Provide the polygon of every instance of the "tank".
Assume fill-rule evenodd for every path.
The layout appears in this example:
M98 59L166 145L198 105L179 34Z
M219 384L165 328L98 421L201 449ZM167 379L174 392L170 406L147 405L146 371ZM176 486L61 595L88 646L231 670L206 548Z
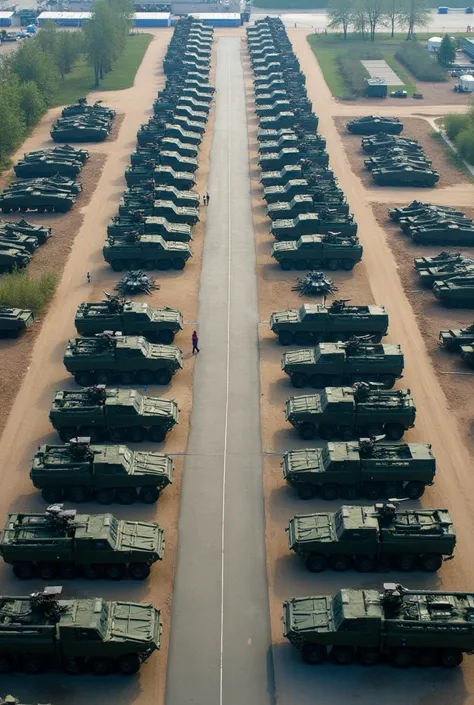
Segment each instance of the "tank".
M264 188L263 197L266 202L269 210L272 204L280 203L284 202L289 203L298 196L306 195L310 193L309 188L309 184L307 180L303 178L296 178L288 180L284 185L270 186Z
M474 323L467 327L462 329L457 329L441 330L439 336L439 343L444 347L451 352L458 352L462 346L474 344Z
M2 249L13 247L31 254L36 250L39 244L37 239L35 236L27 235L11 231L5 231L2 229L0 223L0 241Z
M31 186L23 189L14 189L10 188L4 191L0 195L0 207L3 213L9 213L13 211L31 211L35 210L41 213L46 211L63 213L69 211L72 207L76 200L75 194L58 191L51 189L38 188Z
M360 572L387 571L392 569L407 572L417 569L427 572L435 572L440 569L444 560L452 558L456 542L456 537L451 517L446 509L416 509L400 510L399 500L370 506L353 506L343 505L338 511L298 515L290 519L288 529L289 549L301 556L310 572L319 573L329 568L341 572L354 568Z
M173 400L168 400L142 395L136 389L130 390L108 388L101 385L78 390L60 390L55 393L49 415L50 422L57 431L62 441L68 441L76 436L88 437L94 442L101 439L109 439L113 442L120 442L126 440L137 442L147 439L153 442L162 442L168 433L178 421L179 411L177 403Z
M114 271L145 269L150 270L154 269L165 270L172 268L176 270L184 269L186 262L192 255L191 249L187 243L173 241L167 242L159 235L142 235L122 239L108 238L103 248L103 254L105 261L109 263Z
M408 164L400 164L389 167L373 169L371 173L373 181L378 185L383 186L399 186L426 187L431 188L438 182L440 177L439 173L427 168L416 168Z
M333 301L329 307L323 304L304 304L298 309L290 309L272 313L270 320L270 328L278 337L281 345L307 345L313 342L346 340L355 335L370 335L373 341L379 342L386 335L388 328L388 313L385 307L373 305L363 306L357 306L349 305L350 299Z
M431 289L436 280L440 282L447 281L454 277L468 275L474 275L474 264L466 265L450 263L438 267L420 270L419 273L420 281L422 285Z
M471 616L474 597L471 593L427 590L409 590L394 583L385 583L382 591L342 589L333 597L327 595L293 598L284 603L283 634L295 648L301 651L303 660L310 665L322 664L328 657L336 664L350 664L355 660L364 665L375 665L384 660L399 668L413 665L430 666L438 665L447 668L459 666L463 659L463 653L472 653L474 642L474 627Z
M192 189L196 182L194 175L190 172L182 172L173 170L170 166L159 166L154 169L153 176L155 183L159 185L164 185L173 186L179 190L187 190Z
M0 338L15 338L19 337L20 333L25 330L34 323L34 315L31 310L1 306L0 309Z
M297 240L303 235L328 234L336 235L344 237L351 237L357 234L357 225L352 215L346 216L339 213L334 213L326 209L317 214L309 212L301 213L293 219L279 220L274 220L271 227L271 232L277 241L282 241Z
M426 257L414 258L414 266L417 271L439 267L449 264L454 264L458 265L471 263L473 259L464 257L461 253L453 253L444 251L432 257Z
M429 214L412 217L406 217L402 218L398 221L402 232L410 236L414 232L421 228L429 228L435 226L445 226L453 224L458 224L462 227L472 225L472 221L468 220L463 214L458 215L456 214L437 212L429 212Z
M55 579L58 575L70 577L80 575L88 579L104 578L118 581L126 576L135 580L144 580L150 575L150 566L164 557L164 531L156 523L119 520L110 514L77 514L76 510L64 510L62 504L49 506L45 513L21 513L8 515L0 541L0 554L4 562L12 566L14 575L20 579L30 579L36 577L46 580Z
M288 271L294 268L299 270L327 268L333 271L340 269L347 271L352 270L357 262L361 262L363 249L357 237L346 237L333 233L318 235L303 235L297 240L293 240L276 242L272 247L271 255L284 271Z
M21 668L22 673L33 674L40 673L53 665L71 674L79 674L87 670L97 675L104 675L114 672L131 676L139 671L141 666L160 646L161 631L160 612L150 604L144 603L106 601L101 598L80 598L62 599L62 588L54 586L27 596L0 596L0 636L3 646L0 667L3 673L9 673Z
M106 299L100 302L92 303L81 303L76 312L74 321L76 329L80 335L93 335L111 330L115 332L120 331L125 335L136 336L142 336L152 343L171 344L176 334L183 329L183 316L178 310L167 308L160 309L154 308L145 302L128 301L116 296L107 295Z
M474 245L474 226L468 222L464 225L460 223L450 222L440 222L426 227L412 228L409 234L414 242L417 244L457 245L471 246Z
M321 388L331 385L345 384L360 381L380 383L384 388L389 389L393 387L397 379L401 379L404 366L404 357L400 345L375 343L355 337L346 342L326 343L321 343L315 348L301 349L285 352L282 358L281 365L282 369L290 378L291 384L298 389L310 385L315 388Z
M414 217L428 213L438 212L438 211L455 213L463 215L461 211L457 211L455 208L447 206L436 206L429 203L425 203L415 200L405 207L397 207L389 210L389 216L393 221L397 222L406 217Z
M285 418L298 432L301 439L312 440L318 436L324 440L332 440L339 437L350 438L363 436L370 437L383 434L391 441L402 439L405 431L414 426L416 414L416 408L409 389L393 390L384 390L364 382L359 382L350 387L325 387L321 393L288 398L285 407Z
M166 218L154 216L145 216L139 211L132 216L124 216L114 217L107 227L107 235L112 238L124 238L128 241L133 242L136 236L139 241L141 234L148 235L159 235L167 242L189 242L192 238L191 226L188 224L173 222L169 222Z
M0 273L9 272L19 269L25 268L29 265L30 257L25 249L20 247L16 247L12 244L0 248Z
M82 162L55 158L49 158L45 156L34 159L28 158L21 160L14 166L14 170L17 177L22 178L29 178L40 177L58 174L68 177L74 177L78 175L82 168Z
M400 137L390 134L384 133L380 133L375 135L363 138L361 142L362 149L369 154L374 154L385 148L392 147L401 147L406 149L415 151L420 148L419 144L416 140L404 137Z
M49 237L51 237L51 227L40 225L33 225L22 218L18 221L14 222L4 221L0 221L0 236L14 234L21 234L34 237L39 245L44 244Z
M93 337L82 337L70 339L67 345L63 360L66 370L73 375L77 385L88 387L95 384L103 384L107 385L112 383L148 385L156 384L168 385L177 371L183 368L181 350L175 346L150 343L142 336L126 336L111 332L102 332Z
M382 133L395 135L399 135L403 130L403 125L398 118L381 117L376 115L372 115L350 120L346 125L348 131L354 134L361 135L374 135L378 133Z
M474 275L466 275L461 277L457 276L452 278L447 281L436 281L433 285L433 294L443 305L455 308L470 308L474 307Z

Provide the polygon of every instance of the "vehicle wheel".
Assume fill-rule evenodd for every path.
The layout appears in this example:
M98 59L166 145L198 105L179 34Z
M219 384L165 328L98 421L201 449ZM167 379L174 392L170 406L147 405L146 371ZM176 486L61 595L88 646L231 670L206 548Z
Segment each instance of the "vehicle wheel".
M384 432L386 436L387 440L395 441L399 440L403 437L405 430L404 425L397 423L387 423L384 427Z
M89 500L89 493L87 488L79 486L68 488L66 492L66 496L68 500L77 503L83 503Z
M359 492L356 486L354 485L346 485L341 487L341 494L343 498L347 500L352 500L350 501L357 499L359 496Z
M399 498L404 497L404 492L402 483L397 482L393 481L389 481L384 484L384 495L386 499Z
M109 564L105 564L103 568L104 577L109 580L117 581L122 579L124 577L126 570L125 565L117 563L111 563Z
M425 648L427 649L422 649L417 652L415 661L417 666L425 668L434 666L436 662L436 657L437 655L435 649Z
M333 440L338 437L338 429L337 425L333 424L322 424L319 428L319 434L320 438L324 440L329 441Z
M10 213L11 210L10 207L8 207L4 206L3 208L2 206L2 211L5 215L6 214Z
M6 674L11 673L14 669L15 664L12 656L6 653L0 653L0 674Z
M374 482L375 483L366 483L364 486L363 493L366 498L370 500L375 500L380 497L382 493L381 488L379 484Z
M65 443L69 442L70 440L78 435L77 429L73 428L63 428L58 431L58 434L61 440Z
M296 490L298 495L300 499L307 500L311 499L315 497L317 493L317 488L309 483L302 483L297 486Z
M165 259L163 260L158 260L156 263L156 268L161 271L166 271L170 269L171 265L170 261Z
M346 258L341 260L341 268L345 271L352 271L355 265L355 261Z
M77 436L89 437L91 443L97 443L99 440L99 433L96 429L89 427L78 428L76 435Z
M391 375L380 375L380 376L378 381L382 384L385 389L392 389L395 384L396 380L395 376Z
M151 371L147 370L141 370L137 372L136 379L139 384L145 386L151 385L153 381L153 374Z
M309 269L309 264L307 260L303 259L296 259L294 263L295 269L298 271L303 271Z
M325 571L327 568L327 561L325 557L321 554L314 553L310 553L305 560L306 566L309 571L315 573L319 573Z
M68 580L75 577L75 568L74 564L70 563L63 563L58 566L58 571L60 579L64 579Z
M440 651L439 656L440 665L446 668L451 668L459 666L463 660L463 654L460 650L453 648L448 648Z
M156 383L160 385L167 385L171 382L172 376L172 375L171 371L163 369L163 370L158 371L156 374Z
M292 264L291 260L285 258L281 260L280 261L280 268L285 271L290 271L292 268Z
M184 258L181 258L177 257L179 258L174 258L172 262L172 265L174 269L179 271L184 269L186 263Z
M76 383L80 386L88 387L92 385L94 381L93 376L90 372L86 371L82 371L75 373L74 378Z
M435 572L441 568L443 561L442 556L438 554L425 554L419 557L419 564L421 569L426 572Z
M82 569L84 577L88 580L96 580L100 578L102 574L101 566L97 564L89 564L83 566Z
M45 669L46 665L44 657L42 655L34 654L25 654L22 659L22 669L25 673L32 674L37 674L43 672Z
M332 569L338 572L344 572L348 570L351 566L351 560L349 556L344 554L334 555L330 556L329 561L329 565L330 563Z
M124 267L122 262L120 261L116 261L116 260L109 263L111 264L111 268L116 272L122 272Z
M322 375L312 375L309 380L310 386L315 389L321 389L326 386L325 381L325 377Z
M312 424L307 422L302 424L298 429L299 435L302 440L312 440L317 437L317 432L316 427Z
M278 334L279 342L282 346L287 346L292 344L293 342L293 335L291 332L287 331L282 331Z
M113 380L115 376L114 372L110 370L104 370L97 372L95 376L97 384L104 385L109 385Z
M147 563L142 563L136 562L138 563L131 563L128 567L128 574L132 579L137 580L143 580L147 578L150 574L150 567Z
M349 646L333 646L330 653L330 657L333 662L338 665L343 666L349 665L353 662L355 657L355 653L353 648Z
M20 333L20 331L18 330L10 330L8 333L7 337L10 339L15 339L19 337Z
M63 670L69 675L76 675L80 674L84 671L85 665L83 658L77 658L71 657L63 661Z
M320 493L322 498L326 501L333 501L340 496L340 489L338 485L329 483L325 484L321 487Z
M131 442L139 443L143 441L145 436L145 434L144 430L140 427L133 427L129 430L128 435L128 437Z
M42 579L48 581L53 579L57 576L58 572L58 567L53 563L49 563L39 563L37 568L38 572L38 576Z
M35 571L35 567L33 563L24 561L26 562L20 562L12 564L13 573L18 579L25 580L33 578Z
M133 675L137 673L140 669L140 660L137 654L129 654L121 656L118 660L117 664L119 672L123 675Z
M107 505L113 503L115 496L115 491L110 488L100 488L96 493L95 497L99 504Z
M399 648L394 651L392 655L392 661L395 666L399 668L407 668L413 664L415 657L415 653L412 649L406 648Z
M305 374L301 373L295 373L290 376L290 380L293 387L298 388L302 388L306 386L307 382L307 377Z
M364 555L356 555L354 558L354 567L358 572L367 573L375 571L376 567L374 559L370 556Z
M357 655L360 663L365 666L374 666L379 664L381 660L381 653L375 648L367 647L363 647L358 649Z
M134 488L121 488L116 490L116 497L118 502L124 505L129 505L133 504L136 500L137 496L136 492Z
M160 491L155 487L149 486L145 486L140 489L138 493L139 501L145 504L153 504L157 502L160 495Z
M169 345L173 343L175 335L172 330L164 330L159 332L158 332L156 336L156 342L162 344Z
M335 271L339 269L339 260L335 259L330 259L326 261L326 268L330 270L331 271Z
M111 672L112 668L112 663L111 659L107 658L96 657L92 657L89 661L90 667L93 674L100 676L107 675Z
M311 337L308 331L297 331L294 337L294 340L297 345L307 345L311 343Z
M145 269L148 271L152 271L155 269L156 265L156 264L155 260L147 260L145 263Z
M302 650L302 657L305 662L310 665L318 665L322 663L326 660L327 656L327 652L325 647L320 645L314 644L305 644Z
M425 490L425 486L422 482L416 481L408 482L405 488L405 492L408 497L413 500L418 499L423 495Z
M166 437L166 430L161 427L156 426L149 429L148 433L150 441L157 443L160 443L164 441Z
M126 438L126 429L122 428L114 428L116 429L111 429L109 432L109 437L111 442L114 443L119 443L123 442Z
M410 572L415 569L416 561L414 554L401 554L396 557L396 566L400 571L405 572Z
M129 385L134 383L135 375L133 372L122 372L120 376L120 380L121 384Z
M59 488L43 488L41 491L42 497L46 502L50 504L54 504L59 502L63 499L64 493L63 489Z

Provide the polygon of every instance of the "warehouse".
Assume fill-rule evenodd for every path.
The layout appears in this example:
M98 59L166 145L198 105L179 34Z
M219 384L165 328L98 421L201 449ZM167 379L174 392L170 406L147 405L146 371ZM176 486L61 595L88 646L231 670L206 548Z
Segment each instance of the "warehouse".
M167 27L171 26L171 13L167 12L138 12L135 14L134 27Z
M191 15L206 25L216 27L237 27L242 25L242 21L240 13L233 13L230 12L226 13L193 13Z
M14 11L1 11L0 14L0 27L11 27L12 25L12 19L14 15Z
M82 27L87 19L91 18L91 12L42 12L37 19L40 26L46 21L51 21L59 26ZM134 27L169 27L171 24L171 14L168 12L135 12Z

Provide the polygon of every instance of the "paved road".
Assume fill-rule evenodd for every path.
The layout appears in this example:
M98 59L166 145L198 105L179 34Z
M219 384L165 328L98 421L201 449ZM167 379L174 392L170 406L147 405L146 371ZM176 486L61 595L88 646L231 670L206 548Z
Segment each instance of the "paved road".
M191 429L186 460L180 513L178 563L173 604L166 705L266 705L272 702L273 682L271 663L269 615L265 565L257 328L258 322L255 268L255 248L251 209L247 135L243 75L240 58L240 38L220 37L217 49L217 100L210 174L210 201L205 238L199 302L199 331L201 351L195 370Z

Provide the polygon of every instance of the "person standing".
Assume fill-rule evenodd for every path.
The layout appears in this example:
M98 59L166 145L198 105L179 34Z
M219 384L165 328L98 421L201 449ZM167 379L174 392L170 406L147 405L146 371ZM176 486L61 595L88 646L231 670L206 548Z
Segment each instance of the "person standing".
M206 205L209 205L210 197L208 192L206 192Z
M194 330L192 334L192 354L199 353L200 351L198 345L199 340L198 337L196 330Z
M87 282L90 283L91 283L91 276L89 270L86 275L87 278Z

